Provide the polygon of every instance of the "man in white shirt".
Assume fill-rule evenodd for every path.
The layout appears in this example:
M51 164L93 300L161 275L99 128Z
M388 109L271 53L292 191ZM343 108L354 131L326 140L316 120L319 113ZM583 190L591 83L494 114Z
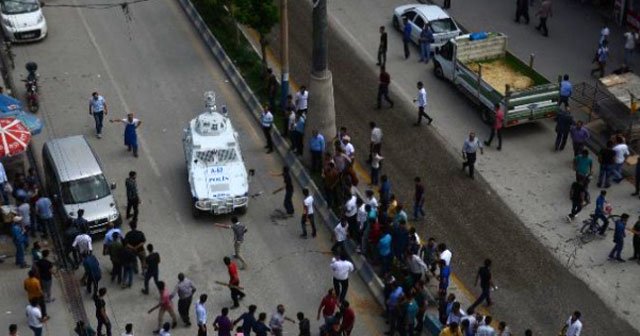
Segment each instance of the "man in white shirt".
M301 86L299 90L296 94L295 101L296 108L298 113L307 113L308 109L308 101L309 93L306 88L305 86Z
M349 235L348 232L349 228L349 224L344 216L342 216L339 222L334 229L334 234L333 238L335 242L331 249L335 255L339 255L345 251L344 245Z
M639 38L638 33L630 30L631 31L627 31L624 35L625 39L624 52L624 64L627 66L631 66L632 57L633 51L634 51L636 42Z
M626 159L630 154L628 147L623 137L617 135L616 140L616 145L612 148L615 152L613 173L614 177L613 182L620 183L623 179L622 170L624 163Z
M309 194L309 190L305 187L302 192L304 197L303 204L303 212L301 220L301 224L302 232L301 237L305 239L307 238L307 234L306 225L307 220L310 222L312 230L312 237L315 238L316 236L316 228L314 220L314 210L313 206L314 202L314 198Z
M351 142L349 141L351 140L350 136L346 135L342 137L342 148L344 152L347 156L352 162L355 158L355 148Z
M262 127L262 129L266 139L266 144L265 149L267 149L267 153L271 153L273 150L273 143L271 135L271 131L274 119L273 115L270 110L268 106L265 106L260 118L260 122Z
M417 84L418 93L416 99L414 99L414 103L416 103L418 108L418 119L414 126L419 126L423 117L427 118L429 126L432 123L433 119L425 112L427 107L427 93L422 82L420 80Z
M348 280L349 278L349 274L355 270L354 266L351 262L347 260L347 255L343 253L339 258L333 258L330 265L333 273L333 280L334 290L336 294L339 298L339 302L343 302L346 297L349 284Z
M369 204L373 209L377 209L379 205L378 200L375 198L373 190L369 190L371 189L365 191L365 200L366 204Z
M381 129L377 126L375 122L370 122L369 124L371 129L370 140L370 149L368 162L372 161L374 154L381 154L381 149L383 134Z
M207 313L205 303L208 297L207 294L200 294L200 298L198 303L196 303L195 309L197 328L198 326L198 331L197 336L207 336L207 329L206 325L207 319Z
M43 329L43 323L44 319L41 312L37 299L31 299L29 304L26 308L26 315L29 328L34 332L34 336L41 336Z
M484 319L484 324L480 325L477 330L476 335L477 336L496 336L495 329L491 326L492 318L491 316L486 316Z
M566 328L566 336L580 336L582 328L582 322L580 321L581 315L580 311L575 311L568 319L564 328L562 329Z
M438 245L437 249L439 253L439 259L445 261L446 266L450 266L452 255L451 251L447 248L446 244L442 243Z
M72 247L76 249L82 257L92 252L92 238L85 232L84 232L75 237L75 238L72 244Z

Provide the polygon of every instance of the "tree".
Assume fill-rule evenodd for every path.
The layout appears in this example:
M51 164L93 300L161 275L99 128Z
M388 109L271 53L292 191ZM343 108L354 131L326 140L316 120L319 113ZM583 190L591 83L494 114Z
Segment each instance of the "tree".
M266 48L268 44L267 36L275 24L276 25L279 21L279 11L273 0L234 0L235 6L235 16L239 23L246 25L255 30L259 35L259 40L261 48L262 60L265 70L267 67L266 52Z

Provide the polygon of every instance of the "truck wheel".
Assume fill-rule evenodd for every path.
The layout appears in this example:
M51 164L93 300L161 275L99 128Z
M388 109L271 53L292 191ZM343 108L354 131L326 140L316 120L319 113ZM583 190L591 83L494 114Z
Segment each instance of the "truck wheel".
M491 113L488 109L484 108L483 108L480 113L481 120L486 124L489 125L491 125L492 120Z
M400 30L400 26L399 21L397 17L397 16L394 15L392 21L393 26L395 29Z
M436 63L435 62L434 69L434 74L437 78L441 79L445 79L444 78L443 70L440 64Z

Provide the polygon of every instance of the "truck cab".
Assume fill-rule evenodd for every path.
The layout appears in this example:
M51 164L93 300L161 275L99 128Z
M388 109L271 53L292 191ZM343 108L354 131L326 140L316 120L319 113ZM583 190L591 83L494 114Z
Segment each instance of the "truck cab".
M215 94L211 91L205 93L205 111L189 122L188 127L184 130L183 141L189 183L193 202L192 207L193 215L197 216L204 211L214 214L222 214L245 211L248 205L248 176L241 152L237 134L234 129L225 106L220 113L215 104Z

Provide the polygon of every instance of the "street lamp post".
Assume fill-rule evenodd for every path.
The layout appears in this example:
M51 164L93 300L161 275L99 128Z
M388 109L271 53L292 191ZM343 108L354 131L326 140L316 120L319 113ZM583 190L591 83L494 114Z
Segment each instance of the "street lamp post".
M327 146L329 151L331 145L329 139L332 139L336 133L334 97L332 79L332 75L328 67L328 33L327 10L327 0L313 0L313 44L312 67L309 86L309 112L307 116L305 130L305 139L310 139L313 130L317 130L324 136L327 141ZM305 151L304 157L306 162L310 164L310 151Z

